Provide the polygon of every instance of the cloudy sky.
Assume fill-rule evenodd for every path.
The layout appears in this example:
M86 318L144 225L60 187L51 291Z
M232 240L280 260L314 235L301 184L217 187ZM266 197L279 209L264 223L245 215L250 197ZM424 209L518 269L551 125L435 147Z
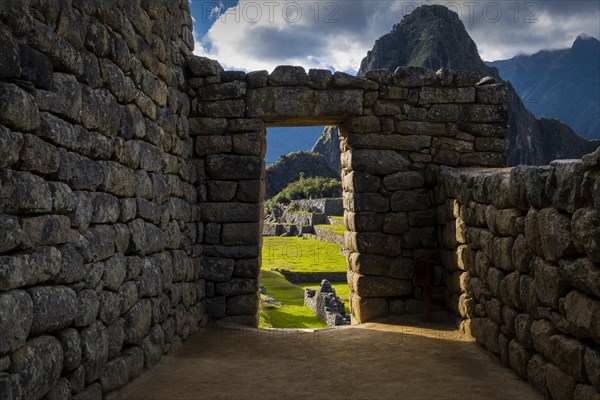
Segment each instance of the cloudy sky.
M301 65L307 68L325 68L355 73L367 51L371 49L376 39L391 30L392 26L421 4L430 3L443 4L457 12L477 45L482 58L487 61L509 58L519 53L531 54L543 49L568 48L581 32L600 38L600 1L594 0L571 1L549 0L525 1L478 1L426 0L414 1L392 0L192 0L191 6L196 40L195 54L218 59L226 69L257 70L265 69L271 71L275 66L284 64Z

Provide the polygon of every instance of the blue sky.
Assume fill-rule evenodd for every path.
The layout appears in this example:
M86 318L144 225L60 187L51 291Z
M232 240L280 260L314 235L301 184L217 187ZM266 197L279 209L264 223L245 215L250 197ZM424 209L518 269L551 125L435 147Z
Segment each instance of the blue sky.
M598 38L600 34L600 1L592 0L571 1L551 0L523 1L477 1L429 0L411 1L387 0L192 0L191 6L196 40L195 54L217 59L225 68L243 70L272 70L275 66L286 64L301 65L307 68L326 68L353 73L359 66L361 60L372 47L376 39L386 33L408 13L422 3L442 3L457 12L476 43L484 61L509 58L519 53L533 53L539 50L568 47L581 32Z

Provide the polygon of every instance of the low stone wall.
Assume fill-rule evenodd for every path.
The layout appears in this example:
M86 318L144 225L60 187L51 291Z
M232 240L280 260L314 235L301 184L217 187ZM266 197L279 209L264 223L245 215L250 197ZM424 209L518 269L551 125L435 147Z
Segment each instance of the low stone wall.
M328 327L346 325L350 325L350 317L346 315L344 303L336 294L329 281L323 280L317 290L305 289L304 302Z
M319 199L310 199L296 200L291 203L292 205L296 205L297 209L304 211L315 213L321 213L327 216L333 215L336 216L342 216L344 212L343 203L341 198L334 199L323 198Z
M326 226L315 226L314 229L315 235L317 239L323 241L338 244L343 247L344 245L344 234L337 233L330 229Z
M312 273L296 272L292 272L287 270L277 269L275 270L281 273L288 281L292 283L311 282L318 282L323 280L327 280L331 282L342 282L346 281L347 272L316 272Z
M500 170L484 169L443 169L440 176L441 184L436 194L441 203L438 209L439 234L446 277L446 304L460 318L464 330L471 333L477 340L541 392L554 399L598 399L600 387L600 149L582 160L556 161L546 167L518 167Z

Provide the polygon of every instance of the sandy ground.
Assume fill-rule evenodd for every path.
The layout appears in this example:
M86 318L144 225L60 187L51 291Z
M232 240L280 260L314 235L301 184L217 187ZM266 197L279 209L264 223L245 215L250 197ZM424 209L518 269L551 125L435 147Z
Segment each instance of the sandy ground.
M452 320L442 313L433 313L431 323L421 323L417 317L390 319L380 322L326 330L307 331L265 330L229 327L215 327L204 329L188 338L176 353L165 357L160 363L120 391L109 396L109 400L286 399L498 399L543 399L540 395L479 345L455 330Z

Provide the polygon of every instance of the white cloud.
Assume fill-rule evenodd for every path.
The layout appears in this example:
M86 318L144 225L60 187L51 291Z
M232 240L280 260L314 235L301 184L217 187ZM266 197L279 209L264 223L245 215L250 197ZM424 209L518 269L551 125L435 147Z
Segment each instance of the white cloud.
M401 20L403 15L410 12L423 3L441 3L458 12L477 45L483 59L490 60L508 58L520 53L532 53L545 48L567 48L579 33L585 32L599 37L600 2L567 1L475 1L428 0L422 1L376 0L367 1L353 0L314 0L308 1L242 0L237 6L229 9L221 2L213 8L212 18L216 19L204 37L196 39L195 54L218 59L226 69L257 70L273 70L275 66L284 64L301 65L307 68L330 68L343 71L356 72L362 59L380 36L390 31L393 25Z

